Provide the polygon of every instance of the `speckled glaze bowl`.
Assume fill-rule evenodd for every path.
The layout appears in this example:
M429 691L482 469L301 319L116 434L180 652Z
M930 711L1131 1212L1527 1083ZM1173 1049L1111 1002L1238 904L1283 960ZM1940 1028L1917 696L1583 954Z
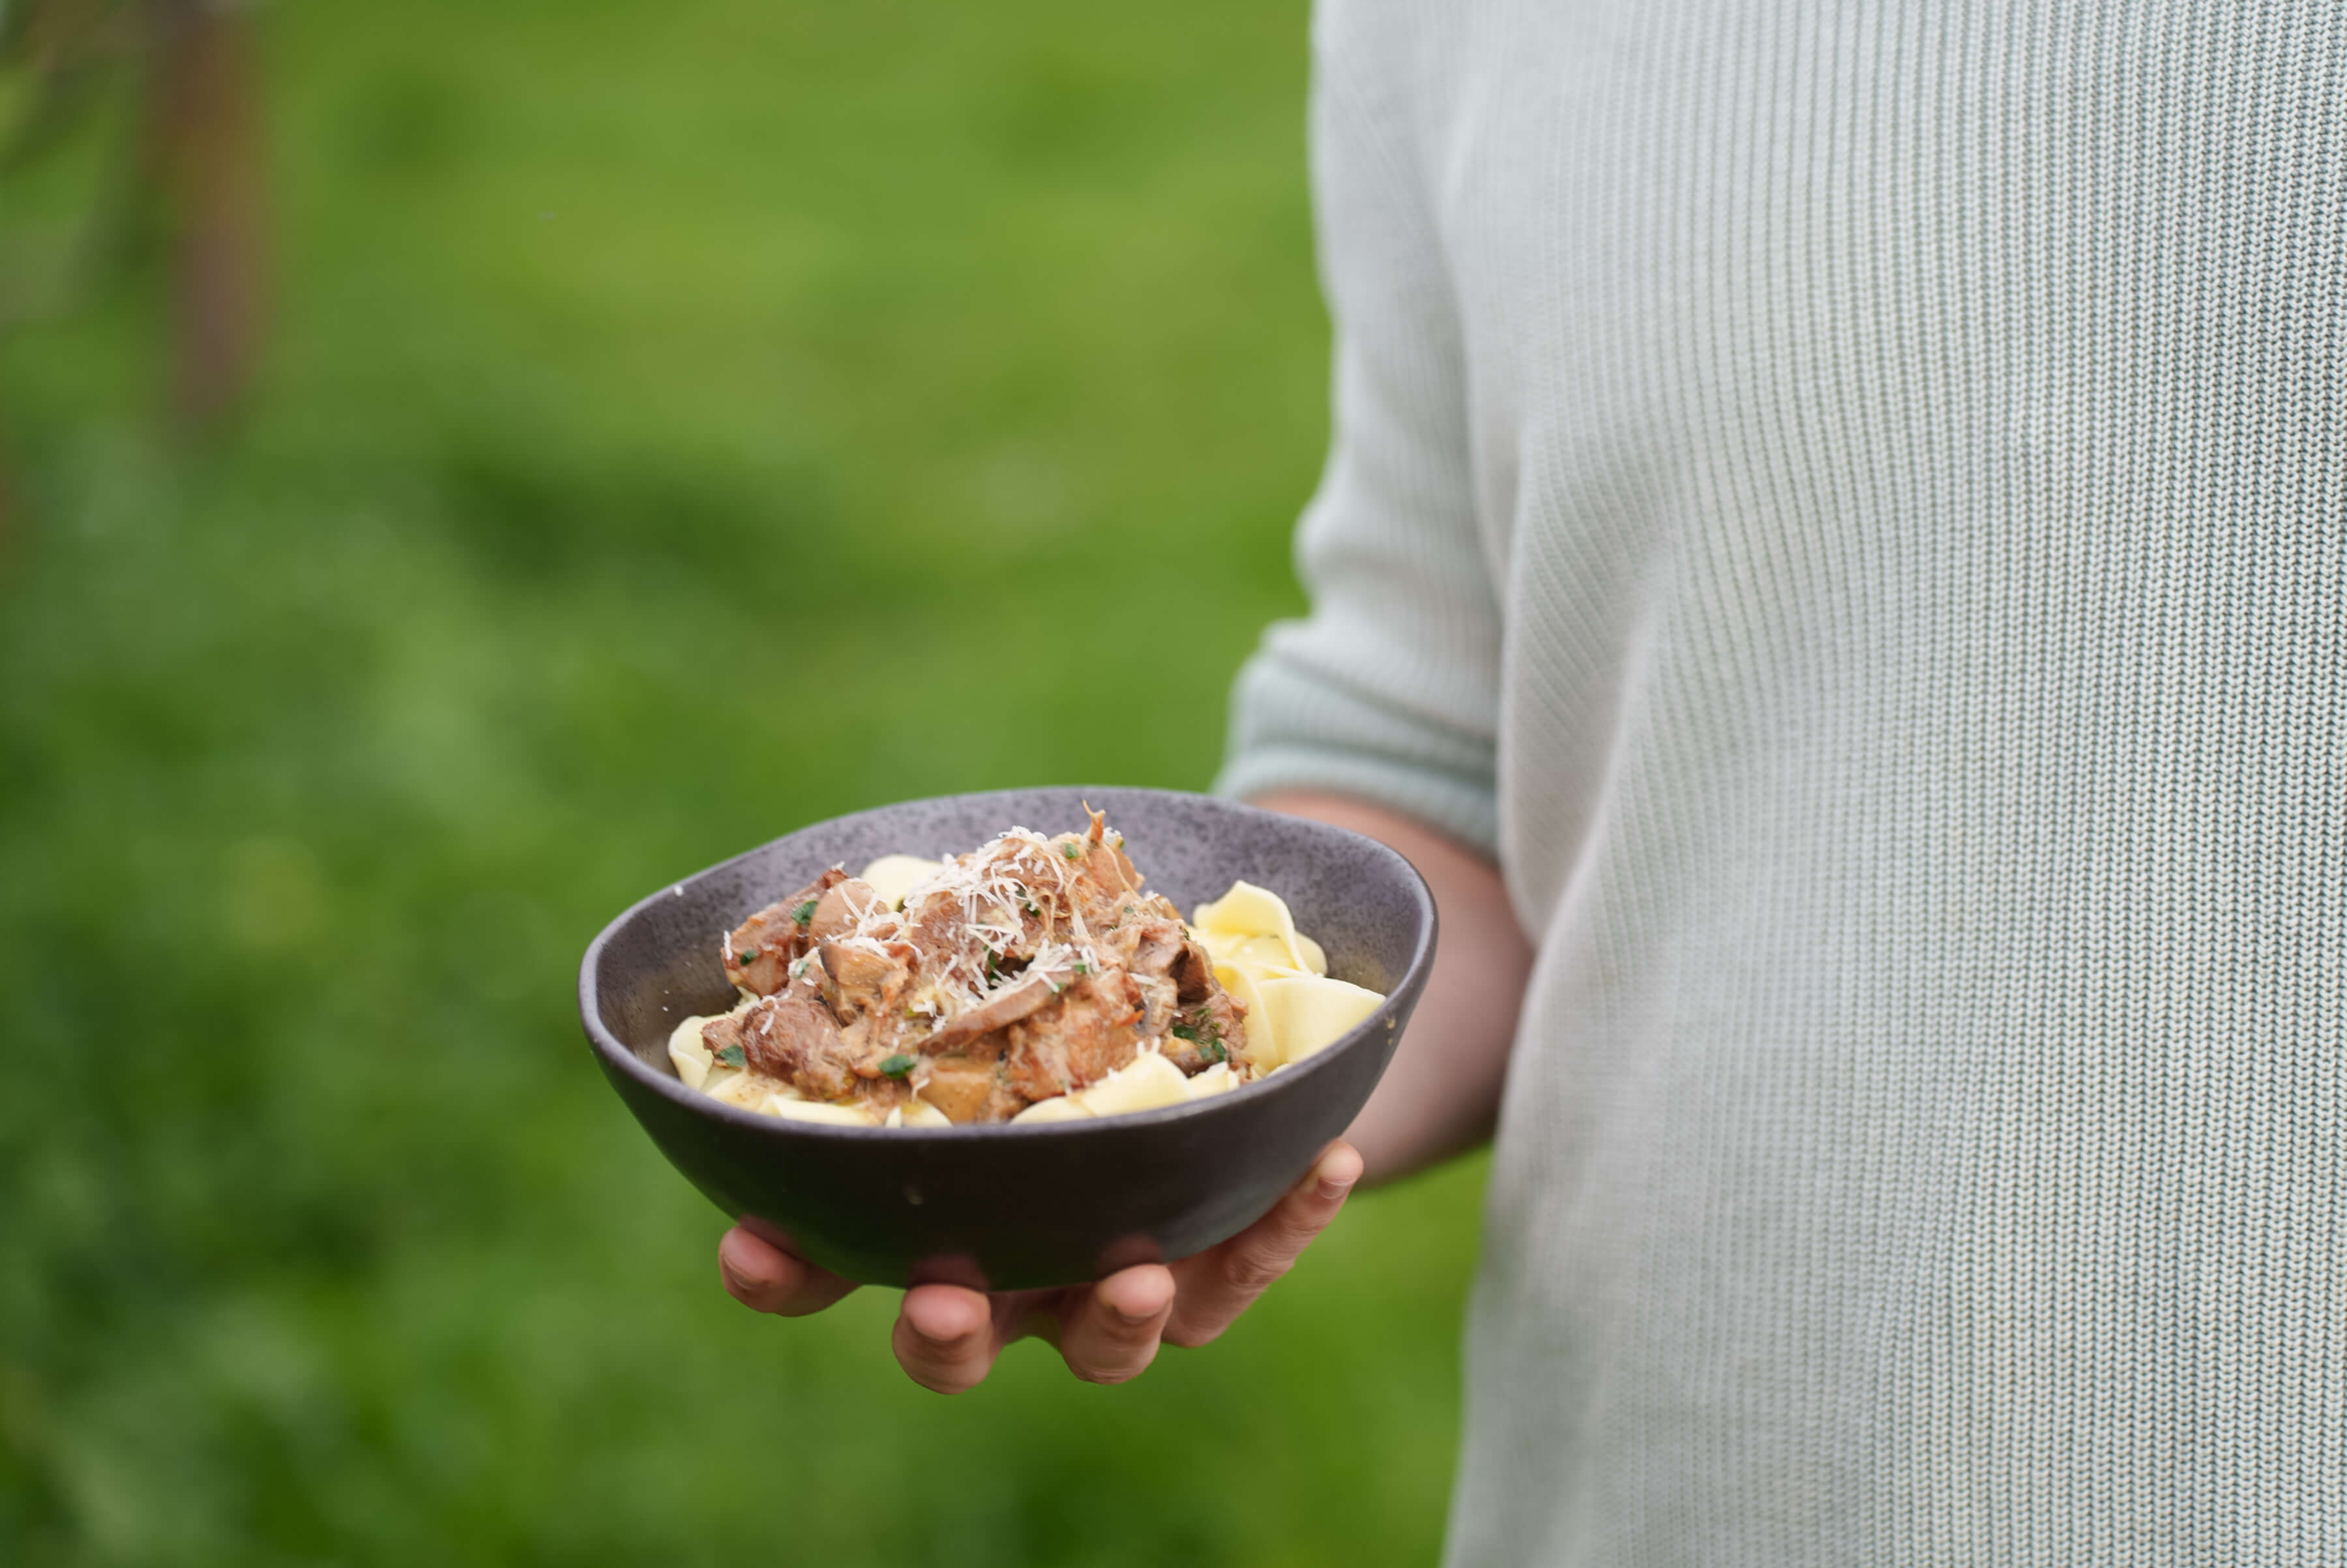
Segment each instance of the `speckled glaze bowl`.
M603 1072L670 1162L729 1216L758 1216L784 1230L811 1261L856 1281L899 1286L935 1278L1004 1290L1085 1281L1135 1262L1182 1257L1214 1245L1260 1216L1353 1119L1384 1070L1428 974L1438 936L1434 902L1418 873L1395 851L1355 833L1209 797L1149 789L1037 788L945 797L882 807L809 826L661 890L617 917L587 949L579 978L583 1027ZM683 1085L666 1056L667 1036L683 1017L723 1011L736 999L720 968L719 934L835 863L855 870L885 853L938 857L968 851L1013 825L1050 834L1081 827L1086 800L1123 834L1150 886L1186 911L1244 878L1282 895L1301 929L1324 945L1332 975L1387 993L1387 1000L1358 1028L1306 1061L1230 1093L1181 1106L1089 1122L919 1129L856 1128L771 1119L722 1104Z

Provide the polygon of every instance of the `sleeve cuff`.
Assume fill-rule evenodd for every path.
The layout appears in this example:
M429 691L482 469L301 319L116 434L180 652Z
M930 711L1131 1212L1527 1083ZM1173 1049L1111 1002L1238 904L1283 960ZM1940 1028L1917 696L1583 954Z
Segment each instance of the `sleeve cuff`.
M1258 656L1244 670L1235 689L1229 755L1213 787L1218 794L1240 798L1286 789L1316 789L1354 796L1414 819L1496 858L1498 836L1492 742L1398 712L1349 690L1318 680L1272 656Z

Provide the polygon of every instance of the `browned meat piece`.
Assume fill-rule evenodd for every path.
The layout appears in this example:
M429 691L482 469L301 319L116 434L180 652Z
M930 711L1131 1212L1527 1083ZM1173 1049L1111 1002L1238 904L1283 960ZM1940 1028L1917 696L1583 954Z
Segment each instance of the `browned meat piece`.
M944 896L928 898L908 912L905 938L920 951L922 963L926 965L934 955L949 953L958 945L962 935L962 914L958 900Z
M1212 1032L1195 1041L1171 1032L1177 1023L1195 1033L1232 1028L1243 1012L1213 979L1211 957L1190 938L1181 921L1152 915L1112 931L1107 943L1129 966L1137 982L1144 1033L1162 1040L1164 1053L1190 1075L1222 1059L1211 1050ZM1211 1010L1199 1014L1200 1005Z
M1185 929L1178 920L1150 916L1128 920L1109 932L1103 946L1123 967L1143 977L1168 976L1188 941Z
M938 1027L921 1042L921 1049L932 1054L947 1051L1028 1017L1054 999L1053 983L1045 976L1038 975L1024 979L1000 990L979 1006L962 1012Z
M927 957L961 954L966 963L975 948L961 919L966 912L991 929L980 939L1001 969L1015 971L1051 941L1090 940L1143 911L1174 915L1172 907L1140 890L1140 876L1120 849L1099 837L1095 835L1063 835L1039 845L1022 845L990 860L985 900L973 911L953 896L934 897L906 911L910 928L907 935ZM1003 926L1016 927L1015 934L1004 935Z
M920 1060L918 1030L895 1027L871 1027L883 1020L870 1020L842 1031L854 1051L853 1071L869 1083L904 1079ZM898 1069L895 1071L887 1071L892 1063Z
M1083 856L1079 865L1086 879L1098 890L1103 907L1112 906L1123 897L1140 890L1143 878L1118 844L1111 844L1106 837L1104 814L1092 811L1089 828L1077 844Z
M1126 891L1141 892L1144 877L1120 844L1104 845L1093 852L1092 859L1103 883L1113 882Z
M727 966L729 978L740 988L758 996L771 995L787 984L789 968L794 958L787 947L764 949L737 949L738 960Z
M710 1019L703 1026L702 1032L704 1047L725 1065L743 1065L743 1059L724 1060L723 1053L729 1050L741 1050L743 1046L741 1019L729 1015Z
M823 897L848 878L836 867L827 870L811 885L751 916L730 935L725 967L727 980L755 995L767 996L781 990L788 983L790 964L808 951L812 944L808 928Z
M1058 875L1029 857L1003 865L999 873L1019 889L1014 907L995 907L983 912L989 922L1015 922L1019 934L995 948L1001 961L1014 966L1027 962L1057 932L1064 936L1068 926L1065 899L1061 891Z
M811 982L804 979L779 994L765 999L743 1016L740 1033L749 1066L760 1071L786 1080L810 1099L838 1100L861 1086L852 1064L856 1052Z
M913 1097L909 1085L902 1077L883 1077L869 1079L860 1085L856 1099L875 1114L884 1117L891 1110L907 1105Z
M1215 990L1210 956L1188 937L1186 928L1179 920L1151 914L1115 927L1107 934L1106 946L1122 963L1143 978L1163 977L1174 980L1182 1001L1196 1001Z
M859 1015L892 1017L899 1013L902 999L911 980L914 949L900 944L888 944L890 951L882 953L826 939L818 945L816 972L822 998L843 1025L853 1023Z
M1135 982L1141 993L1142 1022L1137 1026L1143 1034L1154 1038L1165 1037L1172 1023L1175 1021L1178 996L1174 983L1169 979L1135 976Z
M1081 835L1064 835L1051 841L1051 854L1058 858L1053 862L1067 882L1064 897L1081 916L1086 929L1098 933L1117 925L1120 907L1133 900L1142 879L1120 849L1105 842L1102 815L1094 812L1089 831Z
M1213 977L1211 958L1197 943L1185 941L1182 951L1175 960L1171 972L1180 999L1185 1003L1225 995Z
M1019 934L995 949L999 962L1012 968L1030 961L1048 941L1052 928L1065 929L1065 915L1058 913L1057 895L1041 897L1030 895L1018 909L999 912L1007 917L1016 919Z
M1086 1087L1133 1060L1141 1044L1137 988L1122 970L1112 970L1077 980L1046 1008L1010 1027L1003 1070L1011 1088L1029 1102Z
M1140 874L1094 812L1086 832L1051 838L1006 837L961 863L969 874L900 910L883 907L875 889L836 869L745 921L729 938L728 977L763 999L741 1019L715 1020L703 1030L713 1051L789 1082L812 1100L858 1102L881 1114L917 1094L956 1122L1000 1122L1036 1101L1092 1085L1146 1049L1162 1050L1183 1071L1193 1074L1244 1048L1245 1010L1214 983L1210 958L1191 938L1173 904L1144 887ZM1049 948L1056 954L1051 972L1020 974ZM934 1013L977 996L977 1006L939 1022Z
M1193 1075L1217 1062L1240 1057L1245 1046L1245 1006L1217 986L1203 1000L1182 1006L1170 1027L1163 1048L1165 1055L1186 1074Z

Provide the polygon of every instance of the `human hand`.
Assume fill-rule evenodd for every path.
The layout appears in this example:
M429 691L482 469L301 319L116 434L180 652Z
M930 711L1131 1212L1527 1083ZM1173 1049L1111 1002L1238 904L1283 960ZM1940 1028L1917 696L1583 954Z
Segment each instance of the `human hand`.
M1146 1369L1163 1341L1193 1348L1215 1339L1293 1262L1336 1214L1364 1169L1360 1155L1340 1140L1324 1149L1307 1175L1251 1226L1211 1249L1173 1264L1128 1266L1092 1285L992 1294L942 1283L921 1284L906 1290L892 1336L894 1353L909 1377L936 1392L956 1394L982 1381L1005 1347L1026 1337L1051 1342L1078 1378L1107 1385L1126 1381ZM737 1225L720 1241L720 1271L728 1293L755 1310L789 1317L828 1308L856 1286L795 1256L784 1235Z

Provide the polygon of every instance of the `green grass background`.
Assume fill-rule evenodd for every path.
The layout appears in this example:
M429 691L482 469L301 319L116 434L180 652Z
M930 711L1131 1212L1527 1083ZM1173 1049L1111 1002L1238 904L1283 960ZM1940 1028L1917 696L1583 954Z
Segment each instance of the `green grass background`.
M263 11L279 287L265 384L229 439L199 454L157 437L153 297L126 286L0 337L0 415L22 507L0 555L0 1553L8 1563L1414 1563L1436 1553L1455 1445L1458 1323L1475 1240L1478 1164L1368 1197L1228 1337L1116 1390L1084 1386L1030 1344L977 1393L946 1401L905 1381L886 1349L894 1294L866 1291L815 1321L756 1318L720 1293L712 1251L723 1221L663 1165L592 1070L571 1011L576 957L606 917L651 886L815 818L904 796L1045 781L1204 785L1217 762L1227 681L1266 620L1299 610L1287 539L1325 440L1326 325L1310 270L1301 5L1101 8L1052 0L1001 5L407 2ZM16 191L20 236L87 186L96 151Z

